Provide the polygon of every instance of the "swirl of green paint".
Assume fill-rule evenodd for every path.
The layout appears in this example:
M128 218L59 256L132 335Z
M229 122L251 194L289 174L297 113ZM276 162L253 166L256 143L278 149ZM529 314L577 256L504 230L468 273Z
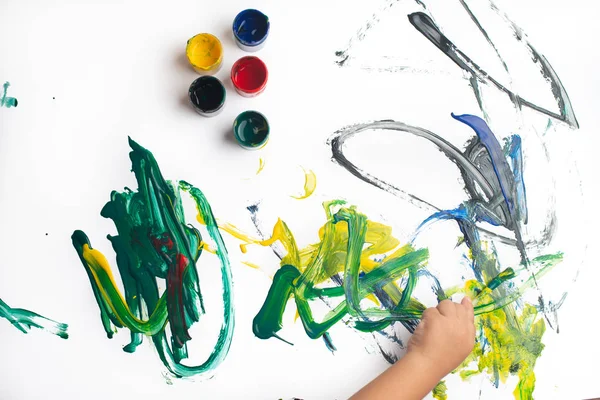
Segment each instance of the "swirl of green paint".
M121 294L114 280L111 269L103 254L93 248L87 236L81 231L74 231L72 241L86 271L100 310L102 324L109 338L113 336L116 327L127 327L131 332L131 341L123 350L132 353L142 341L144 335L150 336L158 352L160 359L170 372L179 377L187 377L212 371L225 359L231 343L234 326L234 314L232 302L232 277L226 248L217 227L210 205L201 191L190 184L183 181L175 184L163 178L157 163L152 154L130 138L132 168L138 184L138 192L127 189L123 192L112 191L110 200L101 211L101 216L112 219L119 234L115 236L107 235L116 253L117 266L125 294ZM216 245L216 253L220 261L223 291L223 321L214 349L203 364L196 366L188 366L180 362L188 357L187 344L191 339L188 330L205 312L196 266L204 245L200 231L186 223L180 197L182 192L187 192L195 202L199 213L206 225L209 235ZM166 290L159 294L159 283L162 279L166 282ZM170 338L166 337L168 324Z

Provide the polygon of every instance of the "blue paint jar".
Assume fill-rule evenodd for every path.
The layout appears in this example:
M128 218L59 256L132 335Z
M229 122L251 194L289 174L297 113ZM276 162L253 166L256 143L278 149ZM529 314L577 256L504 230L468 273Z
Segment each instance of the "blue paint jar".
M269 18L261 12L255 9L247 9L240 12L235 18L233 24L233 33L237 44L242 50L250 52L257 51L263 47L269 34L270 26Z

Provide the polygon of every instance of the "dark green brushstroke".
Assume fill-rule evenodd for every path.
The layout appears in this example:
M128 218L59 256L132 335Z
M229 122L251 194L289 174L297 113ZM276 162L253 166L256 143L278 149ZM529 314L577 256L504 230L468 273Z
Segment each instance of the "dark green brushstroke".
M67 334L68 325L64 323L60 323L40 315L34 312L24 309L10 307L0 298L0 318L5 318L16 328L22 332L27 334L32 327L44 330L49 332L64 339L68 339L68 332Z
M276 272L271 287L263 305L253 322L253 333L262 340L272 337L278 337L277 332L282 329L282 316L286 305L292 295L305 330L309 338L319 338L344 317L351 317L355 328L362 331L371 332L381 330L394 321L413 320L420 318L425 306L410 296L415 287L417 271L423 268L428 258L428 249L411 250L402 256L389 259L372 271L359 278L360 260L366 240L367 218L353 208L342 207L333 215L332 208L341 204L340 200L326 204L326 212L329 218L324 227L324 235L315 254L306 267L289 265L284 265ZM330 276L328 261L336 262L337 253L333 250L341 244L335 242L336 226L339 222L347 225L348 235L345 243L344 280L343 286L324 288L314 287L317 283ZM392 283L403 276L407 278L398 304L392 310L382 310L378 308L361 309L360 301L380 288ZM317 322L313 317L309 301L318 298L343 298L327 315L322 322ZM380 317L376 320L369 320L373 317Z
M143 340L143 334L151 336L160 358L169 371L179 377L186 377L211 371L223 361L230 347L234 326L234 315L231 290L232 278L227 252L208 201L199 189L183 181L178 184L165 180L152 154L130 138L132 168L138 184L138 192L126 188L124 192L112 191L110 200L101 211L101 216L113 220L118 232L116 236L107 235L116 253L118 270L125 290L124 302L109 276L100 269L92 269L84 257L85 245L92 246L83 231L75 231L72 236L73 244L87 273L100 310L102 324L109 338L114 334L114 327L127 327L131 332L131 341L123 350L132 353ZM205 311L196 266L202 252L202 237L200 231L186 223L180 195L182 191L190 194L206 224L208 232L216 247L221 269L223 290L224 318L214 349L203 364L196 366L187 366L180 362L188 357L187 342L192 339L188 331L192 324L199 321ZM158 288L158 280L165 280L168 288L160 295ZM165 330L168 323L170 331L169 339Z

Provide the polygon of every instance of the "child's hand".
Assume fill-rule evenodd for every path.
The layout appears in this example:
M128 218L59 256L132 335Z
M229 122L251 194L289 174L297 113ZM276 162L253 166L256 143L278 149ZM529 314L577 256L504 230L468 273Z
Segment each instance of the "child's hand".
M447 299L441 302L435 307L429 308L424 311L422 319L409 342L407 357L419 357L431 372L437 375L441 378L449 373L461 364L473 349L475 340L474 309L470 299L466 296L459 305Z
M470 299L465 296L460 305L444 299L437 307L425 310L423 317L408 344L408 353L394 365L354 395L351 400L373 400L397 398L406 400L421 399L446 375L460 365L473 349L475 339L474 310Z

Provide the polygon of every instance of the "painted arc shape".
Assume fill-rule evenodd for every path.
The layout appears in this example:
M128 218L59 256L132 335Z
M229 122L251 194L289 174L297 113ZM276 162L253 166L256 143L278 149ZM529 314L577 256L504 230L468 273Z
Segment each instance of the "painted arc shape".
M218 230L210 205L201 190L184 181L177 183L165 180L152 153L130 139L132 168L138 184L138 190L112 191L110 201L102 208L101 215L112 220L117 228L118 235L108 237L115 251L118 270L124 290L121 294L108 262L102 253L93 247L83 231L75 231L72 236L73 245L87 274L100 311L101 322L108 337L112 337L117 327L130 329L131 342L122 350L132 354L142 342L144 335L150 336L165 367L176 377L186 377L202 374L211 374L225 358L230 347L234 328L232 277L226 248ZM197 209L216 248L215 252L220 264L223 307L223 321L211 353L201 365L191 366L182 363L188 356L188 343L192 338L188 329L206 313L196 266L202 253L202 236L199 230L186 223L181 201L182 193L188 193L196 205ZM166 281L166 291L159 293L158 279Z
M466 182L472 182L468 188L471 195L484 203L490 202L499 195L498 191L493 187L490 174L484 175L472 162L468 157L455 146L440 136L423 128L409 125L402 122L390 120L384 120L351 125L336 131L328 141L331 147L332 155L332 160L341 166L357 178L365 182L391 194L421 209L434 213L444 211L428 200L421 198L364 171L345 156L344 151L345 144L357 135L376 130L386 130L406 133L421 137L433 143L462 171ZM478 225L478 231L487 236L499 240L503 243L516 246L518 240L491 231ZM544 245L549 238L543 237L541 242L535 239L531 239L524 243L525 247ZM553 225L553 218L547 224Z
M574 128L579 128L579 124L576 118L568 95L558 76L550 64L545 57L537 52L533 46L527 43L528 47L535 59L539 61L542 69L543 75L547 78L551 85L554 96L558 104L560 115L526 100L521 97L502 85L490 75L479 67L475 62L454 45L441 31L429 15L423 12L416 12L409 15L408 18L411 24L432 43L457 65L462 69L483 82L489 82L507 95L518 107L525 106L553 118L564 122ZM472 19L475 17L471 14Z
M293 198L300 200L305 199L311 196L314 192L316 190L317 182L316 174L311 170L307 170L303 168L304 173L305 177L305 180L303 188L304 192L302 195L296 196L290 196Z

